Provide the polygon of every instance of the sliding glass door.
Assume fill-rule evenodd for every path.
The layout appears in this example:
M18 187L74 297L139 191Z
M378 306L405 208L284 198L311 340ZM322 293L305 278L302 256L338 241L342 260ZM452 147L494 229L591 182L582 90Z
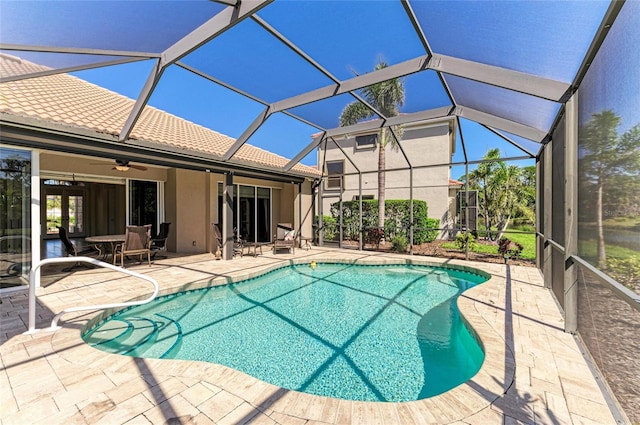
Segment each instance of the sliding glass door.
M256 216L255 212L256 200L255 196L256 188L253 186L245 186L241 185L239 188L239 208L238 219L240 224L238 236L243 239L249 241L256 241L256 235L255 230L256 228L255 218Z
M271 189L262 187L243 185L234 185L233 190L233 227L237 235L243 239L250 242L269 242L271 239ZM220 181L218 184L218 214L220 227L222 225L223 186Z

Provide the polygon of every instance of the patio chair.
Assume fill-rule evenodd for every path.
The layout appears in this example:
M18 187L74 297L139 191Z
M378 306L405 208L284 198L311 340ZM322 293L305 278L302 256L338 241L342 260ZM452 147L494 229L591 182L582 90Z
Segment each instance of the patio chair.
M243 256L244 248L246 244L246 243L237 232L237 229L234 229L233 256L240 255L241 259Z
M151 225L146 225L142 226L126 226L125 242L116 246L114 250L113 262L114 266L119 255L120 260L120 266L124 268L124 257L131 255L139 255L140 262L142 262L142 256L146 254L147 256L148 265L151 266Z
M237 229L234 229L233 255L234 256L239 254L242 258L245 245L245 241L237 235ZM215 240L216 244L215 248L218 249L218 248L222 251L223 244L222 233L218 225L214 223L213 226L213 233Z
M160 228L158 234L154 237L151 238L151 250L153 253L152 258L155 258L159 251L166 251L166 243L168 236L171 223L164 222L160 224ZM160 258L166 258L166 256L160 256Z
M102 254L101 249L94 245L90 245L79 248L70 240L67 229L61 226L57 226L59 237L63 245L66 256L72 256L76 257L81 256L99 256ZM74 269L81 266L89 268L93 267L85 263L77 262L70 267L62 270L66 272Z
M277 232L274 236L273 249L274 254L280 249L288 249L290 253L295 253L295 231L290 223L277 223Z

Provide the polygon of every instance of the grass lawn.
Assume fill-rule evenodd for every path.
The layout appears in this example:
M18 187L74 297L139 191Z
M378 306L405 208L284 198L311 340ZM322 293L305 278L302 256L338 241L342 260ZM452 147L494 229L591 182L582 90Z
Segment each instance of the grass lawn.
M514 233L505 233L504 236L513 241L519 243L523 246L523 250L521 256L522 259L532 260L536 260L536 245L535 241L536 239L534 234ZM472 251L478 253L496 255L498 255L498 249L497 242L490 244L476 244ZM452 242L443 243L443 247L450 249L457 249L456 243Z
M530 259L535 260L536 256L536 237L534 234L508 233L503 236L513 241L519 243L523 246L523 250L521 256L524 259Z

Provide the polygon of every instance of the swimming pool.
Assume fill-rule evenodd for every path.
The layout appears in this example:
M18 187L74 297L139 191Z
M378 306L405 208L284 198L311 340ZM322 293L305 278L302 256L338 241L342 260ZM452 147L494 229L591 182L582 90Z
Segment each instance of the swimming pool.
M109 352L148 358L168 358L205 361L223 364L280 387L337 398L372 401L407 401L421 399L442 393L471 378L479 369L484 358L483 351L458 313L455 301L463 291L487 279L483 276L464 271L415 265L387 265L373 266L320 263L314 269L308 264L283 267L256 278L216 287L164 296L147 305L130 308L112 315L84 333L84 340L95 347Z

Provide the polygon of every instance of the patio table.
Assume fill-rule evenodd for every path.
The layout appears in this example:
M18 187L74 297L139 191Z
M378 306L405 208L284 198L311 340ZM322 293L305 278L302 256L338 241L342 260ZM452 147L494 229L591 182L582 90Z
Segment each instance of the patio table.
M109 254L113 255L114 249L117 244L125 242L125 234L116 234L112 235L102 235L86 237L85 241L89 243L102 245L102 261L106 261Z
M256 257L258 256L258 249L261 256L263 254L262 247L265 246L270 245L273 243L271 242L252 242L245 244L248 248L248 250L247 254ZM252 255L251 248L253 248L253 253Z

